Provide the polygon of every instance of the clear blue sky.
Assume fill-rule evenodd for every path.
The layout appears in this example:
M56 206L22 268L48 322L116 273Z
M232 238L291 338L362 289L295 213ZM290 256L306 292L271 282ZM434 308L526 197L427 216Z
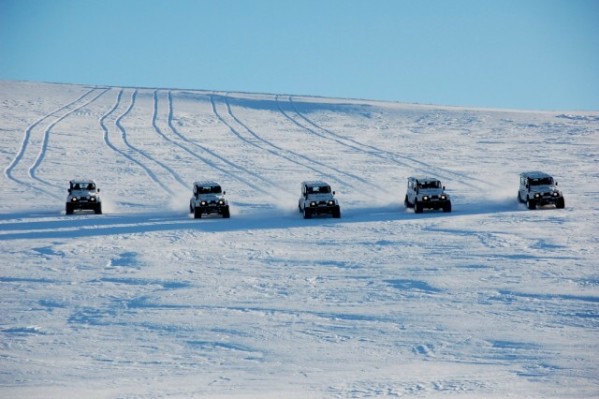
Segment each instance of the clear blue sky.
M527 109L599 110L599 0L214 0L0 0L0 79L111 85L317 95L446 105Z

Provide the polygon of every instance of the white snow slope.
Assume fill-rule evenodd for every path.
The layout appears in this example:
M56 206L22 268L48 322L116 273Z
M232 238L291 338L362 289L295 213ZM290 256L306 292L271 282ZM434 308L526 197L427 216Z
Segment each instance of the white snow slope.
M0 398L361 398L374 397L463 398L599 398L599 113L484 110L282 95L80 86L3 81L0 86L0 260ZM516 201L519 172L540 169L555 176L566 196L566 209L544 208L530 211ZM407 176L426 175L440 178L453 198L453 213L431 211L417 215L402 206ZM342 219L322 217L304 221L297 209L300 181L319 178L331 184L341 205ZM223 185L231 204L231 218L208 217L196 220L187 212L193 180L212 179ZM77 177L95 178L104 195L104 214L63 214L68 180Z

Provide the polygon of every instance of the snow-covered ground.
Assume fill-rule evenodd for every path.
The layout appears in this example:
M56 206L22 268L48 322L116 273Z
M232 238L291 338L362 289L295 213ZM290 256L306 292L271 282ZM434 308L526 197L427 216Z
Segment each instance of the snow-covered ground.
M0 258L0 396L4 398L363 398L367 397L492 398L599 398L599 113L486 110L280 95L62 85L0 81ZM567 208L528 210L515 200L520 171L542 170L554 175L565 195ZM419 215L403 208L406 180L411 174L439 177L453 198L453 213L429 212ZM342 207L342 219L320 218L303 220L297 209L301 180L320 179L330 182ZM187 212L193 180L212 179L223 185L231 205L231 220L212 217L196 220ZM105 214L63 214L68 182L73 177L94 177L102 190Z

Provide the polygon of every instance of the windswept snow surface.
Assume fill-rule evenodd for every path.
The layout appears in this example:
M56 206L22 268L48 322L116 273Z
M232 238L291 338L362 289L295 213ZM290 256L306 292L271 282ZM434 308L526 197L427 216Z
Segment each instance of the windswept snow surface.
M379 397L474 398L599 398L599 113L482 110L281 95L63 85L0 81L0 163L3 169L0 193L0 396L4 398L356 398ZM567 208L528 210L516 201L519 172L539 169L554 175L565 194ZM453 199L453 213L429 212L419 215L403 208L406 180L409 175L440 177ZM297 208L301 180L326 180L337 193L343 217L302 219ZM196 220L187 212L193 180L217 180L226 191L231 205L231 219L209 217ZM95 178L104 196L104 214L63 214L68 180L77 177Z

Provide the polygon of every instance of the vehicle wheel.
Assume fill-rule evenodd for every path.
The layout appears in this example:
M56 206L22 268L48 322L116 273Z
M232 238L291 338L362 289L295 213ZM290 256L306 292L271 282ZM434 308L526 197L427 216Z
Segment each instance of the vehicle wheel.
M67 215L72 215L74 210L72 205L68 203L66 205L65 211Z
M95 214L102 214L102 206L101 204L97 204L94 209Z
M409 202L408 197L406 194L404 201L404 204L405 208L414 208L414 205Z
M524 203L525 201L524 202L520 195L520 192L518 192L517 195L517 199L519 203Z
M528 209L532 210L536 209L536 203L535 201L531 199L527 199L526 206L527 204Z
M194 218L197 219L198 219L202 217L201 208L197 207L194 210Z
M565 206L565 200L562 196L562 198L559 198L556 203L556 208L561 209L563 209Z
M310 209L304 207L303 214L304 219L311 219L312 217L312 213Z
M421 202L416 201L414 205L415 207L415 213L422 213L423 211L423 206Z
M298 210L300 214L301 212L302 214L303 210L301 206L301 203L298 203Z
M451 212L452 210L452 206L451 202L447 202L444 206L443 208L443 212Z
M194 209L191 201L190 200L189 208L189 212L192 213L194 212Z
M228 205L227 207L224 207L222 211L222 217L225 218L230 218L230 213Z
M341 217L341 213L340 208L339 206L336 206L333 210L332 214L333 218L339 218Z

